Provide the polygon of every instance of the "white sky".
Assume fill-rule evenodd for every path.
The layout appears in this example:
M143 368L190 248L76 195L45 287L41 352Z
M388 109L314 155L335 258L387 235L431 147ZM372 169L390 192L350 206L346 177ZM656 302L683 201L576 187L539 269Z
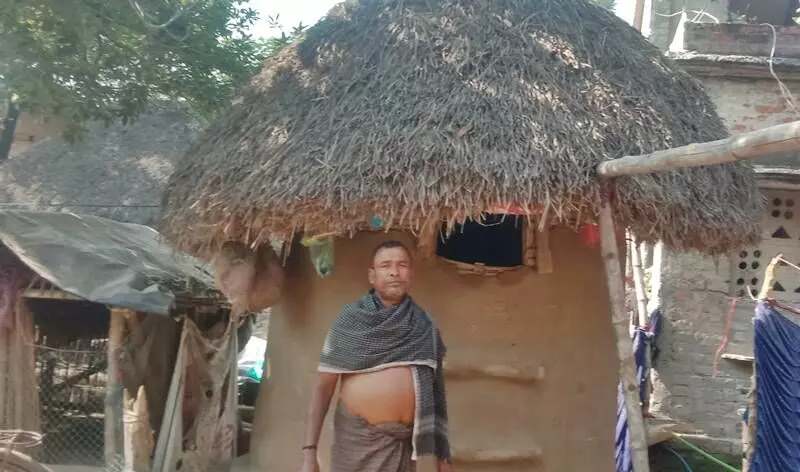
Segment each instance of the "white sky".
M335 5L343 0L250 0L250 7L257 11L262 19L252 28L252 33L256 36L271 36L276 33L270 30L265 19L269 16L280 15L279 20L286 32L301 22L305 25L309 26L314 24L326 14Z
M283 27L287 30L301 22L305 25L311 26L324 16L331 8L342 0L250 0L250 6L258 12L262 20L257 23L252 30L254 36L270 36L275 33L269 29L264 19L269 15L274 16L280 14L279 20ZM632 23L635 0L616 0L616 13L628 23ZM647 13L650 2L646 0L645 29L645 34L647 34L649 16Z

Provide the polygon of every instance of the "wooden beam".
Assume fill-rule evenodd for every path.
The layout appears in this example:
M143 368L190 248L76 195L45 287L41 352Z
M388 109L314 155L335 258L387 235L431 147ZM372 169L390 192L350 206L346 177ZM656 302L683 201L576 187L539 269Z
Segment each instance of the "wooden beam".
M619 247L609 198L604 198L599 213L599 224L601 240L601 249L606 271L606 277L611 307L612 323L616 338L617 351L620 362L620 379L624 393L633 467L634 472L649 472L648 446L646 429L641 409L633 348L628 328L629 323L625 303L625 288L620 260Z
M800 120L790 123L778 125L711 142L697 143L643 155L624 157L600 163L597 168L598 175L603 178L664 172L684 168L706 166L762 157L781 152L800 150Z

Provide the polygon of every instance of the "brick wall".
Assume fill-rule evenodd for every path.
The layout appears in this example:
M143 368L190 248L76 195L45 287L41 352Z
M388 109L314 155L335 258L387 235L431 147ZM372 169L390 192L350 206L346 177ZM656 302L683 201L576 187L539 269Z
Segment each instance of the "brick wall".
M770 202L763 219L764 241L758 248L746 248L730 257L714 259L692 254L666 253L663 271L662 299L666 322L661 341L662 357L655 371L653 409L683 422L688 428L708 437L700 442L713 451L737 454L741 452L741 418L736 411L745 406L745 395L750 384L751 363L720 358L717 378L712 378L712 366L715 352L722 341L726 328L726 318L731 302L730 293L739 294L743 287L750 284L760 288L760 278L769 259L779 252L793 253L800 259L800 215L794 217L794 201L800 208L800 192L765 190ZM700 78L731 132L735 134L795 120L798 115L788 107L774 80L735 80L719 78ZM730 341L724 353L752 357L752 327L753 303L742 298L733 314L730 330ZM800 168L798 154L787 154L760 160L759 164ZM793 93L800 98L800 83L786 83ZM787 294L793 294L798 284L786 281ZM782 226L790 237L773 237ZM796 281L798 274L785 274Z
M700 78L707 92L716 105L718 113L723 117L731 133L741 133L779 124L791 122L798 119L798 112L791 109L774 79L755 79ZM792 81L785 84L796 98L800 100L800 84Z
M728 18L728 0L652 0L651 6L650 27L650 38L651 42L663 50L667 49L672 41L678 22L680 16L665 16L681 11L682 7L688 10L702 10L713 16L723 22ZM710 21L708 17L701 21ZM693 15L689 13L689 18L692 19Z
M662 353L654 372L653 410L667 415L681 422L687 430L709 437L700 444L714 451L735 454L740 453L741 423L737 410L745 405L744 398L750 382L750 365L720 359L716 378L711 378L714 354L721 342L725 331L727 314L731 298L727 296L730 266L728 257L716 260L692 254L667 254L664 263L662 295L665 322L660 343ZM747 313L736 312L733 330L746 343L752 329Z

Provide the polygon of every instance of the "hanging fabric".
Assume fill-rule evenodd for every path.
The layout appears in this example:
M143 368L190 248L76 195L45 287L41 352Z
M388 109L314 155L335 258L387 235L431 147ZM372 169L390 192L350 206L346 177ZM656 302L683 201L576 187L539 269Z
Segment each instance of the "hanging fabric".
M200 386L194 393L200 395L195 410L190 412L184 407L184 414L191 414L194 420L189 424L184 436L185 447L181 472L212 472L230 470L236 453L238 407L237 384L236 380L238 351L237 344L237 331L238 323L234 317L227 324L224 334L218 339L207 339L190 319L186 321L188 332L186 346L186 381L183 387Z
M640 400L644 406L649 404L648 392L649 370L652 366L647 367L646 358L647 350L650 350L652 359L656 359L658 355L657 343L661 328L662 318L660 309L656 309L649 315L647 326L635 328L632 338L632 345L636 367L637 380L639 385ZM616 472L632 472L633 468L627 419L626 403L621 381L618 385L617 406L617 416L615 442L615 450Z
M208 339L190 319L184 320L184 326L164 416L153 462L153 472L175 472L180 461L180 472L213 472L230 470L236 453L237 419L236 364L237 360L236 322L235 318L227 322L224 333L217 339Z
M788 318L767 302L759 302L756 306L754 324L754 341L756 384L756 428L755 449L750 467L750 472L800 471L800 326Z

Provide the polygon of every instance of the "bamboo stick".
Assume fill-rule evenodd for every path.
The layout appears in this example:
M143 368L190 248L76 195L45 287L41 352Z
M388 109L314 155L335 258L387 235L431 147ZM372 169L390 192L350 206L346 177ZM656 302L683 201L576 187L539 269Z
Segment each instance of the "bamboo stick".
M648 302L645 284L643 267L639 241L631 234L631 241L629 244L632 260L634 286L637 305L637 326L642 329L645 329L649 322ZM645 416L649 415L650 384L648 379L642 387L644 391L642 406L642 412ZM649 347L645 352L644 366L646 370L650 368L651 364L649 353L650 353Z
M633 277L635 293L637 304L637 326L644 327L647 323L648 319L647 306L647 296L645 286L643 269L638 240L632 236L629 244L631 257L631 263L633 271Z
M617 240L610 202L605 197L599 212L599 222L602 254L605 266L608 290L611 304L612 323L615 332L617 349L620 362L620 377L624 394L626 407L632 459L634 472L649 472L649 466L647 436L639 399L639 390L636 378L636 369L633 349L628 329L628 319L625 306L625 290Z
M632 250L632 246L630 244L626 244L625 265L625 276L624 278L626 294L626 310L627 308L627 294L633 282ZM629 336L633 337L635 327L637 323L638 315L635 310L631 310L629 314Z
M800 150L800 120L795 122L769 127L720 140L703 143L696 143L643 155L629 156L600 163L597 168L598 175L603 178L609 178L619 176L644 174L669 171L683 168L705 166L758 158L781 152Z
M649 316L654 312L661 307L662 266L663 258L663 243L659 241L651 247L652 262L650 266L650 291L646 307L648 322L650 321ZM645 415L650 416L650 399L653 389L653 383L652 379L653 373L653 368L652 353L650 349L646 349L645 361L650 368L646 379L645 394L646 404L643 409Z

